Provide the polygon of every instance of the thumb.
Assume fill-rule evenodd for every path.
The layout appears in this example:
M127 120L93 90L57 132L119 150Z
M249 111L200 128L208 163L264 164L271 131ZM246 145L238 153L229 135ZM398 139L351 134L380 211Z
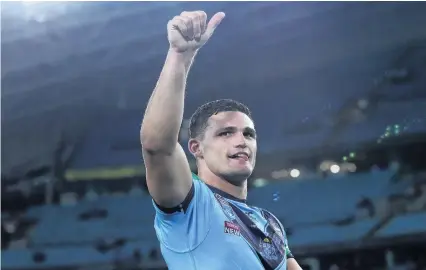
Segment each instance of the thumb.
M219 12L214 15L213 16L210 20L207 26L205 33L208 39L211 36L217 27L221 22L224 18L225 17L225 13L223 12Z

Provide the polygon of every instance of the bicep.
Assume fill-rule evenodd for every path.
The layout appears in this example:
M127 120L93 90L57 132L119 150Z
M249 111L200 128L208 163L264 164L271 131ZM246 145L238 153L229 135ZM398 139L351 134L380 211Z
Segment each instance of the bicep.
M289 258L287 261L287 269L290 270L302 270L302 269L294 258Z
M154 225L159 241L169 249L179 252L187 252L197 247L206 237L210 229L211 222L215 199L210 189L201 181L194 177L192 181L191 190L182 204L183 211L175 209L161 209L155 202L153 205L156 210L156 215Z
M146 177L149 193L157 204L164 207L174 207L183 202L191 188L192 182L192 177L190 167L184 151L179 143L177 144L175 150L170 153L165 154L163 153L150 152L143 149L143 156L146 169Z

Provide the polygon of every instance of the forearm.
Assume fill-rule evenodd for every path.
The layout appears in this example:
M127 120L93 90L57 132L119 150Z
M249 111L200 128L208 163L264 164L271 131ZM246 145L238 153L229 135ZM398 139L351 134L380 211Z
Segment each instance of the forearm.
M186 79L195 53L189 53L181 54L173 51L169 51L163 68L155 88L147 106L141 129L141 141L144 149L148 151L153 151L169 153L175 149L178 142L178 136L183 116Z

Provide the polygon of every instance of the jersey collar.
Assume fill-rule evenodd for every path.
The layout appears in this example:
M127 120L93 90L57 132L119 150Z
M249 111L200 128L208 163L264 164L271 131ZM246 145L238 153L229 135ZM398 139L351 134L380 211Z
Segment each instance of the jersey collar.
M242 203L246 204L247 201L243 199L238 198L217 188L214 187L207 184L206 184L210 189L214 193L216 193L228 199Z
M231 200L246 204L247 202L247 200L241 199L234 196L219 189L215 187L209 185L203 181L210 189L213 193L216 193L223 197L224 197ZM202 181L197 175L193 173L193 177L201 181Z

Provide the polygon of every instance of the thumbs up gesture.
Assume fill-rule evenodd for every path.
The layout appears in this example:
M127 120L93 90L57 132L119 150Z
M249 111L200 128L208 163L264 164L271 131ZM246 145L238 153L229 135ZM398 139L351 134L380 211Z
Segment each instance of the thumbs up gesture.
M219 25L225 16L224 12L219 12L214 15L207 24L207 14L203 11L193 11L191 12L182 12L180 16L176 16L171 20L169 21L167 26L168 38L171 49L180 53L192 51L196 51L206 43L213 34L218 25Z

